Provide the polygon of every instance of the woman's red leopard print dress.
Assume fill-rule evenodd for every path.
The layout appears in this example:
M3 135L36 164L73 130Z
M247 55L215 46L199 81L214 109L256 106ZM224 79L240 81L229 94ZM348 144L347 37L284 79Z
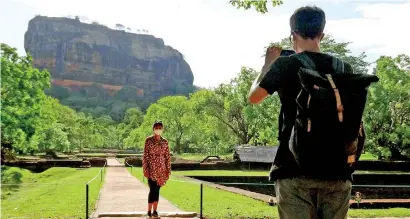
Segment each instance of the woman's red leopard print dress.
M168 143L166 139L161 137L160 140L155 140L155 136L151 136L146 139L144 148L143 161L143 167L144 175L156 182L161 186L165 185L166 182L169 178L171 171L171 162Z

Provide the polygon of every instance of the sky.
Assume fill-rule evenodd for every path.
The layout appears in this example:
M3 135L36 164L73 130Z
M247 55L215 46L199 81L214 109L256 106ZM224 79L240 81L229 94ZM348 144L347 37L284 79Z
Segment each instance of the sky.
M24 34L27 29L29 20L38 15L56 17L75 15L113 27L119 23L134 30L139 29L146 29L156 37L164 39L165 44L169 45L178 50L184 55L194 74L194 84L201 87L214 87L221 83L227 83L236 76L243 66L253 68L259 71L263 64L264 47L273 41L278 41L289 36L290 31L289 22L290 15L299 7L307 5L315 5L320 7L325 11L327 19L325 33L330 34L339 42L352 42L349 47L354 55L365 51L368 56L367 61L374 62L381 55L395 56L402 53L410 54L410 43L406 43L408 36L410 16L410 0L283 0L284 4L279 7L269 7L268 14L260 14L253 10L237 9L229 4L229 0L85 0L1 0L0 5L2 9L0 15L0 42L16 47L21 55L25 55L24 46Z

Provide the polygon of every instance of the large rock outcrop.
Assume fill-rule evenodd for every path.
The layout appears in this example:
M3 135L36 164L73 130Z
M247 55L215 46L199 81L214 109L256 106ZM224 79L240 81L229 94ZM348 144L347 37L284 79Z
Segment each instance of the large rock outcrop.
M140 96L158 97L163 95L186 94L193 90L193 74L188 64L181 53L169 46L165 45L163 40L150 35L131 33L119 30L114 30L102 25L82 23L77 19L37 16L29 22L28 29L25 35L25 49L33 58L34 67L45 68L50 72L53 79L53 84L71 86L84 86L97 83L108 89L113 88L116 92L124 86L137 88Z

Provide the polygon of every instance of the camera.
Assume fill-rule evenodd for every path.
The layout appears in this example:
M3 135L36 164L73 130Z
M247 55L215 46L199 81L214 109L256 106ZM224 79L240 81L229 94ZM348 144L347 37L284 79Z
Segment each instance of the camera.
M280 56L289 56L295 54L295 51L293 50L282 50L280 54Z

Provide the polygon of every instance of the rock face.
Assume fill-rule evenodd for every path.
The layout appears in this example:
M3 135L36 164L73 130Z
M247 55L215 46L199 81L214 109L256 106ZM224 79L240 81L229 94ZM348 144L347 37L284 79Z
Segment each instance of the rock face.
M165 45L163 40L150 35L136 34L118 30L114 30L102 25L83 23L76 19L37 16L29 22L28 29L25 35L25 49L33 58L34 67L42 69L46 68L51 74L54 84L64 85L66 81L79 86L93 83L102 84L106 87L114 86L119 89L124 86L138 88L137 95L156 97L175 94L187 94L193 90L193 74L188 64L181 53L169 46Z

